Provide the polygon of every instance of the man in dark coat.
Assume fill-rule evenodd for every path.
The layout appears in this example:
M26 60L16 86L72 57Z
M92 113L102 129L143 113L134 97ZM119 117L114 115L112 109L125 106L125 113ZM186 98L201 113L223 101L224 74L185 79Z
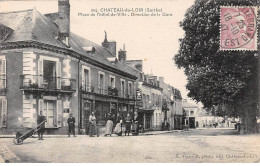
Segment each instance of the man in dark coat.
M39 126L38 127L38 140L43 140L43 134L45 129L45 125L46 119L44 115L42 115L42 111L40 111L40 114L37 119L37 125L41 125Z
M125 135L125 137L127 133L128 135L128 137L131 129L132 119L133 118L131 118L129 113L127 113L127 117L125 119L126 126Z
M70 133L72 132L74 136L75 137L76 137L75 134L75 119L72 115L74 114L71 113L69 114L70 116L67 121L69 129L68 127L68 137L70 137Z

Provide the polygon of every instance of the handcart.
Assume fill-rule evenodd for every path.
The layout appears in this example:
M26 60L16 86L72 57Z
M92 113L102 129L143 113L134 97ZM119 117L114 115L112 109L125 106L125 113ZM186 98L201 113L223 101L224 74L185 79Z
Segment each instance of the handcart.
M44 122L45 124L46 120L42 122L37 126L37 127L31 130L25 134L23 134L19 132L16 133L16 136L13 140L13 141L16 145L20 145L23 144L23 141L28 138L33 136L40 128L38 127L41 126Z

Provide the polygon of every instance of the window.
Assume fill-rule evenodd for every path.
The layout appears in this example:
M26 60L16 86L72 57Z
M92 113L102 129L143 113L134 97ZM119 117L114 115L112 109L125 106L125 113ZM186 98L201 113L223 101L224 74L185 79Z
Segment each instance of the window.
M60 63L58 58L40 56L40 58L38 62L38 81L39 87L43 88L52 89L61 89L61 63Z
M132 82L128 82L128 92L129 98L132 98L133 92Z
M47 85L46 86L50 89L55 89L56 87L56 62L47 60L44 60L43 63L43 83Z
M46 118L47 121L46 124L47 129L48 127L52 127L56 126L55 115L56 111L55 109L55 105L54 101L44 101L44 107L43 114Z
M99 72L98 81L98 89L100 94L105 94L105 76L104 72Z
M111 88L115 88L115 76L110 75L110 84Z
M150 107L150 97L151 96L147 95L147 105L149 109Z
M143 94L143 107L146 108L147 107L146 100L146 96L147 95Z
M91 92L91 82L90 75L91 77L90 72L90 68L85 66L82 66L82 90L84 91Z
M1 101L0 99L0 105L1 103L0 110L0 127L7 127L7 100L6 99L2 99Z
M194 116L194 111L190 111L190 116Z
M125 98L125 80L124 79L120 79L121 85L121 97Z

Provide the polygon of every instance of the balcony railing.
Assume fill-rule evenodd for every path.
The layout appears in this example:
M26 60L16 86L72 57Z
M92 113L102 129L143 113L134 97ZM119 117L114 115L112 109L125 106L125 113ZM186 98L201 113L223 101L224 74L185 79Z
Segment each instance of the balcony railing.
M22 75L20 76L21 82L21 89L36 89L55 90L60 90L75 91L76 89L76 80L74 79L65 78L55 77L46 77L38 75Z
M107 89L103 88L102 89L99 85L96 89L94 87L89 85L90 84L84 84L83 86L82 84L81 90L84 92L89 92L99 94L111 96L125 98L131 99L135 99L135 97L134 93L127 94L126 91L118 91L117 88L108 87Z
M94 93L95 91L94 87L90 86L90 84L84 84L83 86L82 84L81 90L84 92L90 92Z
M104 95L108 95L108 89L103 88L99 87L98 88L98 92L96 93Z
M132 93L130 93L125 96L130 99L135 99L135 95Z
M126 91L124 90L120 90L120 94L119 92L121 98L126 98Z

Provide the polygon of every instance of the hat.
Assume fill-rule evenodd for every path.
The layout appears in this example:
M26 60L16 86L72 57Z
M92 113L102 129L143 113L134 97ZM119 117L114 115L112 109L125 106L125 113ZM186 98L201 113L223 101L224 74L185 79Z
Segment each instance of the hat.
M71 113L69 113L69 115L74 115Z

